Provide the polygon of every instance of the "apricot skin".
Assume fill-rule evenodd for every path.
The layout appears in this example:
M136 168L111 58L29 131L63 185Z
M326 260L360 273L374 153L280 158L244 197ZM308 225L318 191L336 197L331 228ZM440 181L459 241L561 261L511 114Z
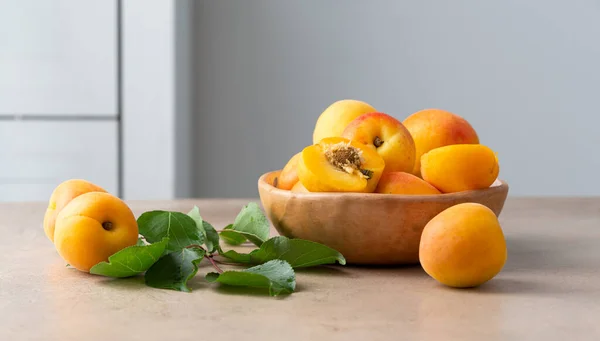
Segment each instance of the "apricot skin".
M73 199L85 193L92 192L107 192L104 189L88 181L80 179L71 179L63 182L56 187L52 193L49 200L49 204L43 220L43 226L46 236L52 241L54 241L55 223L57 216L64 207Z
M340 137L344 129L349 123L360 115L372 112L376 112L375 108L363 101L351 99L343 99L333 103L324 110L317 120L313 133L313 144L318 144L323 138L332 137Z
M433 149L448 145L459 144L479 144L479 139L476 132L469 122L460 116L445 110L437 109L426 109L414 113L408 117L402 122L410 133L414 141L416 150L415 159L415 163L412 173L418 176L420 175L420 159L422 155Z
M286 190L291 190L294 185L299 181L297 170L297 165L300 158L301 153L299 152L293 156L287 163L282 170L278 178L278 188Z
M126 247L136 244L138 236L138 226L134 214L130 209L121 199L108 193L100 192L90 192L81 195L72 200L57 216L56 221L54 240L57 251L64 260L76 269L86 272L97 263L108 260L108 257Z
M319 144L309 146L303 149L298 165L298 173L300 181L307 190L311 192L373 192L375 189L385 166L385 162L378 153L359 142L340 137L324 138ZM329 162L326 157L324 151L327 146L338 144L339 143L348 143L353 147L362 151L362 156L364 161L361 167L372 172L370 179L366 179L356 174L350 174L338 169Z
M362 115L350 122L343 132L342 136L352 140L358 141L377 151L385 161L385 172L410 172L414 169L415 159L415 144L409 132L400 121L393 117L384 113L377 112Z
M496 155L489 147L478 144L464 144L462 145L451 145L434 149L423 155L421 159L421 173L423 179L444 193L448 193L489 188L497 178L499 173L499 165Z
M422 233L419 250L420 263L427 274L441 283L451 287L462 288L479 286L495 277L502 269L507 259L507 249L504 235L496 215L486 206L475 203L463 203L451 207L436 215L425 227Z
M291 190L292 192L301 193L309 193L309 192L299 180L292 188Z
M384 172L378 183L375 193L390 194L423 195L439 195L441 192L425 181L418 177L406 172Z
M272 186L278 188L278 184L281 172L282 171L276 171L271 173L265 178L265 181Z

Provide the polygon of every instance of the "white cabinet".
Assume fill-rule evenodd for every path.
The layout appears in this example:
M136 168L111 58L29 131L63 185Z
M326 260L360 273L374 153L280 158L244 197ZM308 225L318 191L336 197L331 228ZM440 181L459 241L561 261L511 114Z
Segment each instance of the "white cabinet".
M55 186L65 180L72 178L81 178L91 181L116 195L118 188L118 167L117 122L107 121L50 121L41 122L31 121L0 121L0 201L44 201L48 199Z
M28 115L37 116L52 115L117 116L117 4L115 0L0 0L0 115Z

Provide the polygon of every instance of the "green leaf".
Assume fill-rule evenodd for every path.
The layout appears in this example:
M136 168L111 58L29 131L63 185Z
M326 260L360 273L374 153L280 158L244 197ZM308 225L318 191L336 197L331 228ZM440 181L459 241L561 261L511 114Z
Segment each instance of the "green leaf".
M336 250L322 244L306 240L298 239L292 239L282 236L276 236L263 243L259 249L254 250L248 254L244 254L231 250L220 254L234 262L260 264L275 259L285 260L294 268L298 268L314 266L326 264L334 264L336 261L342 265L346 265L346 261L342 254Z
M198 248L185 248L177 251L169 253L158 260L153 266L149 268L145 275L145 282L148 286L157 288L174 290L187 292L191 291L187 284L188 281L195 276L198 270L198 264L205 255L205 250Z
M231 229L240 233L257 246L259 246L269 238L270 224L260 208L255 202L251 202L242 209L236 218Z
M191 217L194 221L197 227L201 232L203 234L206 247L208 253L212 253L219 250L219 235L212 225L203 219L200 214L197 206L194 207L187 215Z
M229 224L231 225L226 226L220 234L221 238L228 244L233 245L240 245L244 243L247 239L244 235L239 232L231 230L233 226L233 224Z
M290 293L294 292L296 283L294 270L288 263L282 260L273 260L263 264L240 271L226 271L221 274L212 272L206 275L206 280L210 282L218 282L226 285L252 287L257 288L266 288L271 296L275 296L284 293Z
M148 245L139 246L139 245L127 247L110 256L107 262L101 262L97 264L90 269L90 273L104 276L121 278L133 276L142 273L150 268L153 264L157 262L165 250L169 240L168 238L164 238L159 242Z
M197 227L195 221L187 215L179 212L173 212L156 210L143 213L138 219L138 223L140 234L142 234L149 243L154 243L165 237L169 237L169 243L166 248L171 251L177 251L194 244L201 245L204 241L204 236Z

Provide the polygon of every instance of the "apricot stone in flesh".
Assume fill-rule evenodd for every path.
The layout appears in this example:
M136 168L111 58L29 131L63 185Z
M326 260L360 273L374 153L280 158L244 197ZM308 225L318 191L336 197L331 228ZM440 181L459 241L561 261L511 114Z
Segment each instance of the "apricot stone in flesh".
M437 189L422 179L409 173L403 172L384 172L380 179L375 192L385 194L396 194L419 195L437 195L442 193Z
M480 144L462 144L460 145L451 145L434 149L423 155L421 159L421 174L423 179L444 193L458 192L463 191L481 189L490 187L498 177L499 171L499 167L498 160L495 153L488 147Z
M309 192L373 192L385 167L385 162L377 152L359 142L353 141L340 137L330 137L322 140L317 144L306 147L302 152L298 165L298 173L300 181Z
M496 215L486 206L475 203L463 203L448 208L437 215L427 223L422 232L419 249L420 262L426 273L441 283L451 287L461 288L478 286L488 281L497 275L502 269L507 259L507 249L504 235Z
M479 144L479 139L477 133L468 121L460 116L444 110L438 109L425 109L412 114L403 121L404 126L408 129L415 143L416 151L415 165L412 173L416 175L420 175L420 159L422 155L433 149L448 145L459 144Z

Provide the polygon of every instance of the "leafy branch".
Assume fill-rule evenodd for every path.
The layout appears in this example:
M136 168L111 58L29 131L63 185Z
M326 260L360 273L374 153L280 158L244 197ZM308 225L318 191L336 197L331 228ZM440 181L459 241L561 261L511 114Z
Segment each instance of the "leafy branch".
M120 278L144 274L146 285L157 288L191 292L188 283L198 273L198 263L207 258L216 272L207 273L204 278L209 282L224 285L264 288L271 296L294 293L296 285L295 268L337 263L344 265L346 260L339 252L324 245L307 240L291 239L281 236L269 238L270 225L267 219L256 203L250 203L243 208L232 223L219 232L209 223L202 218L197 206L187 213L157 210L145 212L137 219L140 235L137 245L126 248L112 255L107 262L102 262L94 266L89 272L98 275ZM219 243L221 239L227 244L236 246L248 241L259 247L248 253L240 253L233 250L224 251ZM218 264L232 264L246 266L252 266L239 271L230 270L224 271ZM214 258L218 255L230 261L224 262Z

